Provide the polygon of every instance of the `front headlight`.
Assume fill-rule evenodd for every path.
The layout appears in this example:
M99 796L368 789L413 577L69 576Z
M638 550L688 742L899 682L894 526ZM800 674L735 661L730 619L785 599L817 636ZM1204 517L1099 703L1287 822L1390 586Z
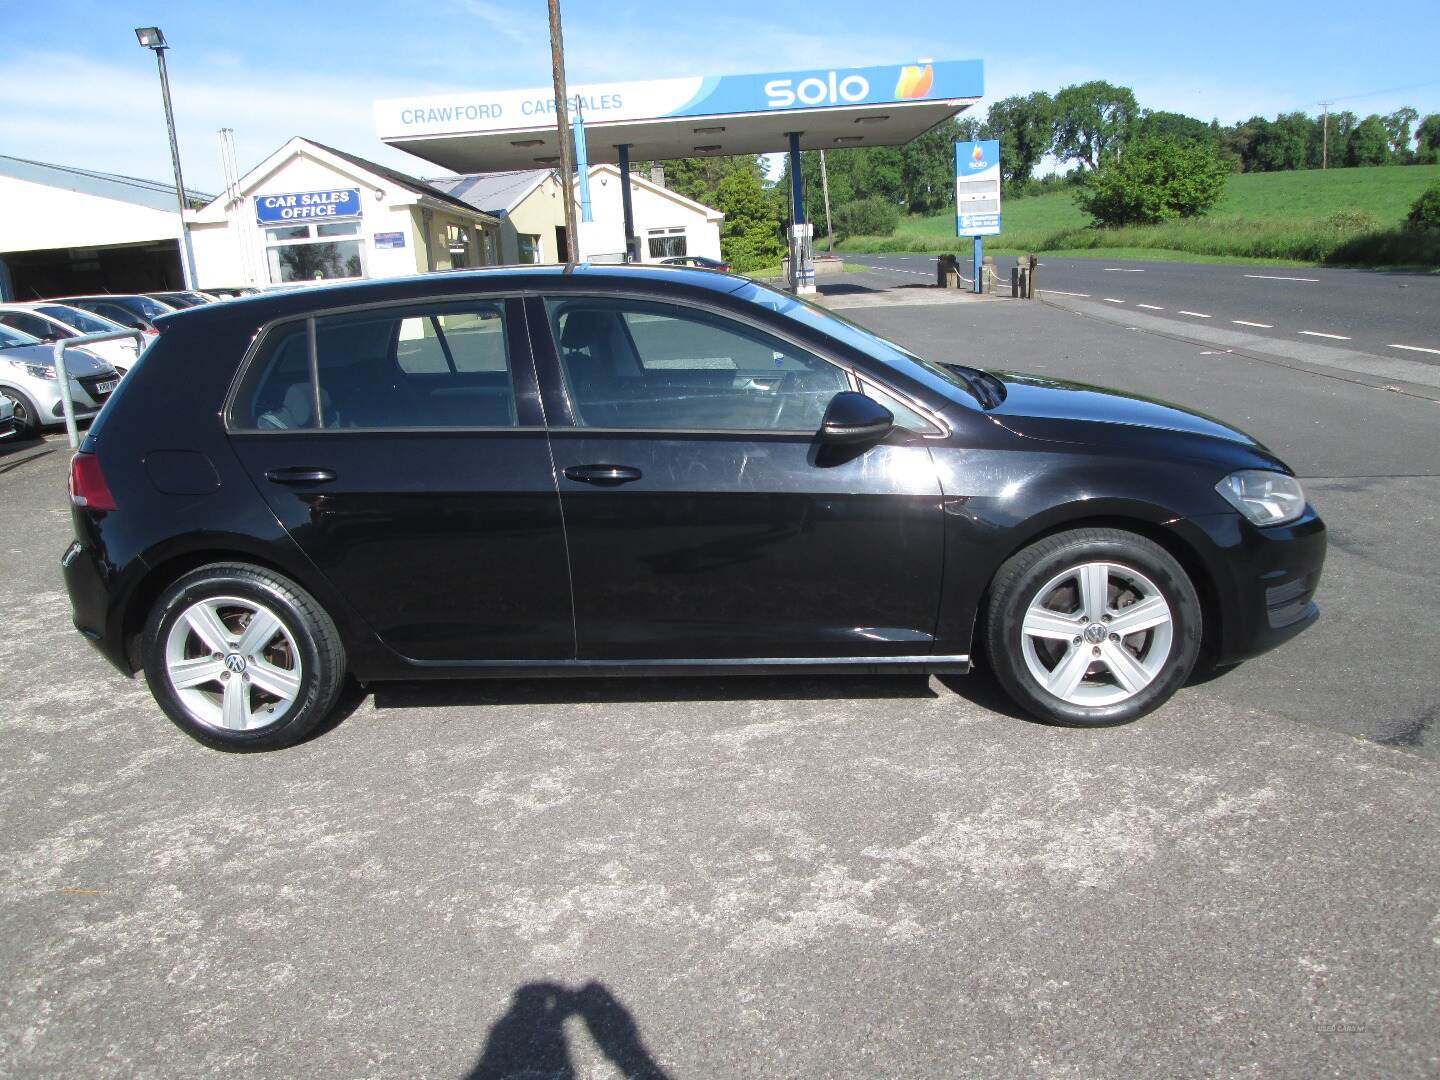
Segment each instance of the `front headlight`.
M7 358L7 362L16 367L21 368L33 377L45 380L54 380L56 376L54 367L26 361L21 359Z
M1294 521L1303 514L1306 502L1302 487L1296 478L1282 473L1265 470L1242 470L1231 474L1216 485L1217 492L1249 521L1258 526L1274 526Z

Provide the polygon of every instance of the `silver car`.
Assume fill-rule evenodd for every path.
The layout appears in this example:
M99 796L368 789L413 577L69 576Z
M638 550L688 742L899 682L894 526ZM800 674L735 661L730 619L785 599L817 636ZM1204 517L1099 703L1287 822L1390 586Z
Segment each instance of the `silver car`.
M94 313L51 301L25 303L13 302L0 304L0 324L37 338L44 344L76 336L117 332L128 328ZM114 365L123 374L134 365L140 347L134 339L117 339L111 341L92 343L84 348Z
M0 442L16 436L16 426L14 414L14 402L0 393Z
M0 393L12 403L16 436L21 439L39 435L43 428L63 423L63 405L54 362L53 348L29 335L0 325ZM66 364L69 377L69 393L77 420L95 416L118 384L120 375L111 364L80 347L66 351Z

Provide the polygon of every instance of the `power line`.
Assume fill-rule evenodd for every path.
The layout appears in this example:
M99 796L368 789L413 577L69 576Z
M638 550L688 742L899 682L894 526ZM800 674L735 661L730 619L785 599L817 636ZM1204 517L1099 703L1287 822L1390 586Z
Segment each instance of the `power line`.
M1440 84L1440 80L1431 79L1423 82L1402 86L1352 95L1343 96L1335 99L1331 103L1357 100L1394 93Z

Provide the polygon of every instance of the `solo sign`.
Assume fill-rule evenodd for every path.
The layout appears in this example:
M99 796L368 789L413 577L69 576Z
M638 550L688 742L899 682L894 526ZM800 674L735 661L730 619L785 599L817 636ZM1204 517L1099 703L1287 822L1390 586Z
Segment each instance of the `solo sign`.
M355 188L311 192L259 195L254 197L257 222L264 225L317 220L361 217L360 189Z
M956 142L956 236L996 235L1001 231L1001 178L998 141Z

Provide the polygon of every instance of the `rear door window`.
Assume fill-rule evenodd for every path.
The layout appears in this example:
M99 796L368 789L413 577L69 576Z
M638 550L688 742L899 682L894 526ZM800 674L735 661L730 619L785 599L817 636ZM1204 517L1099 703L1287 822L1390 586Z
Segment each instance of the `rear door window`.
M319 317L273 329L240 390L230 420L235 427L253 430L483 428L516 426L517 418L504 315L500 302L474 302L426 309L391 308ZM313 325L314 357L310 355L311 321Z

